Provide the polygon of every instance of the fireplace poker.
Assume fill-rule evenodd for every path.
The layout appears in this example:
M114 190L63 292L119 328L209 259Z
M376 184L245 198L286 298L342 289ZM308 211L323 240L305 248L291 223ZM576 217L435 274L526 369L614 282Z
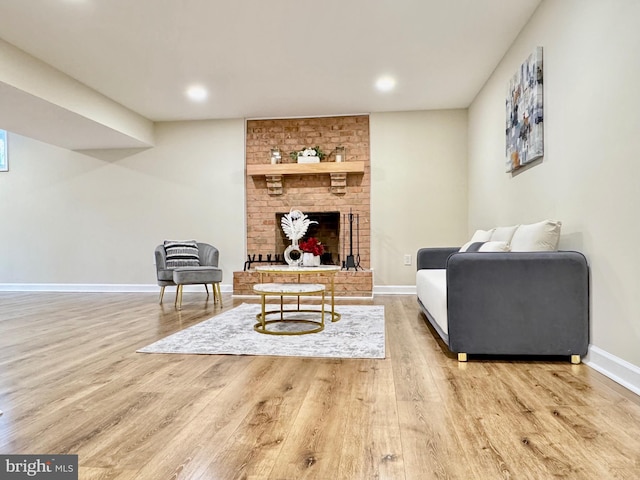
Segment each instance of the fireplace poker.
M353 226L354 216L350 208L349 219L349 243L350 247L349 254L346 258L346 269L348 270L352 267L357 270L355 262L355 258L353 252Z
M356 214L356 225L357 245L357 252L355 265L356 271L360 266L360 243L359 234L360 230L359 225L359 214Z
M342 242L342 257L340 258L343 270L346 266L345 257L346 259L346 250L345 252L346 244L346 236L344 231L346 227L346 218L347 220L346 214L342 214L342 224L341 228Z

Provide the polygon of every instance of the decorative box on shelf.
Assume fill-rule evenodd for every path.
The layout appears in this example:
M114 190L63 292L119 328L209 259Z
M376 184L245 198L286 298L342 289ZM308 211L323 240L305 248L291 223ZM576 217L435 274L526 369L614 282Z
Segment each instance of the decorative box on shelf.
M297 163L305 164L314 163L319 163L320 161L320 157L316 156L298 156L297 159Z

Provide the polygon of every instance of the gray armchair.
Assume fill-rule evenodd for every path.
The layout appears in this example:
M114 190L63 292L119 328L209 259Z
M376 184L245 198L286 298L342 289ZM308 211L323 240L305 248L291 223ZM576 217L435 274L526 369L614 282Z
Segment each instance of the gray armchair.
M182 305L182 293L184 285L203 284L207 293L207 298L209 295L208 284L212 286L214 300L214 304L218 301L222 307L222 297L220 287L220 283L222 280L222 270L218 268L219 254L219 250L210 244L197 242L199 261L199 266L182 266L171 268L167 266L167 253L164 245L158 245L155 250L155 258L157 278L158 285L161 287L159 303L162 303L164 292L166 286L177 286L175 304L179 311Z

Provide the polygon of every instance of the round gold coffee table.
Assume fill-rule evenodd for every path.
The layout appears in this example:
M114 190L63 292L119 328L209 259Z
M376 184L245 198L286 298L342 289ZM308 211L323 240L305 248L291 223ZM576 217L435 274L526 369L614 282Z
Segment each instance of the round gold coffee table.
M325 306L324 307L325 293L325 286L321 284L295 283L261 283L254 285L253 290L261 296L261 313L256 315L258 322L253 327L255 331L265 334L278 335L298 335L314 333L318 333L324 329ZM321 295L321 309L300 309L300 296L314 296ZM312 328L301 330L268 330L266 326L274 324L288 324L286 323L303 324L310 324ZM266 296L280 296L280 310L266 310ZM285 311L287 314L294 313L320 313L320 321L304 318L294 318L290 317L284 318ZM297 309L285 310L283 299L286 296L296 296L298 299ZM267 320L267 316L273 314L279 314L279 318Z
M282 265L268 265L264 266L256 266L254 270L260 274L260 283L263 283L263 278L264 274L271 274L272 277L282 275L297 275L299 284L302 276L315 275L326 275L329 279L328 285L331 301L331 321L336 322L340 320L341 314L335 311L335 289L334 282L336 273L341 271L341 267L334 265L322 265L314 267L309 267Z

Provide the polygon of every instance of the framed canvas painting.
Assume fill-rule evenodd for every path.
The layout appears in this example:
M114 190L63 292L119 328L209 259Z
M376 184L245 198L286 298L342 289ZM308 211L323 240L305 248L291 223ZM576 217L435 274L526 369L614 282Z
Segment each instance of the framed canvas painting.
M509 82L506 103L506 172L512 172L543 156L543 68L542 47L537 47L533 53L529 56Z

